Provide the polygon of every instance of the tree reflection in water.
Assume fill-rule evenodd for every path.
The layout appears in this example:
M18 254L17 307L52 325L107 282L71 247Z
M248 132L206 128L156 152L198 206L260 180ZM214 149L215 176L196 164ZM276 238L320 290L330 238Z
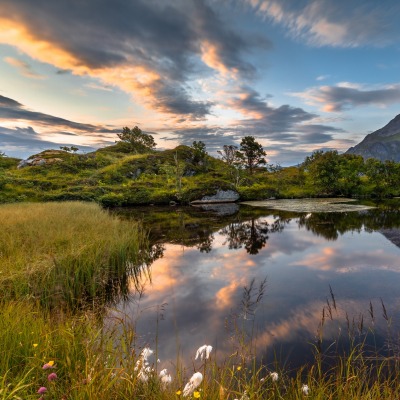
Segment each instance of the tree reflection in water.
M238 221L230 223L219 231L220 234L226 236L226 240L223 245L228 244L228 249L238 249L244 247L249 254L257 254L266 244L270 233L280 232L284 229L284 225L289 221L279 218L270 223L265 220L253 217L249 221L239 222Z

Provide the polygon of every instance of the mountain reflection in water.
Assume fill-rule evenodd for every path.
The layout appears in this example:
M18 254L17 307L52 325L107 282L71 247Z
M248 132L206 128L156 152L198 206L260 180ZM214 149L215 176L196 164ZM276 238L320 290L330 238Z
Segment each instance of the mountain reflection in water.
M397 209L379 208L361 212L306 214L242 207L231 215L208 210L170 207L122 210L118 213L125 218L141 218L159 252L159 257L151 266L151 281L143 282L143 290L140 294L133 288L130 301L119 305L119 310L128 315L134 324L140 345L158 346L158 357L167 368L169 362L176 363L178 353L183 363L190 365L196 349L205 343L213 346L218 356L225 357L236 351L240 345L236 332L240 328L240 335L252 336L258 358L268 363L274 360L294 366L306 362L321 331L321 321L324 317L322 348L329 345L340 336L348 339L348 331L358 340L364 340L368 327L374 330L374 342L386 352L387 322L383 316L381 298L391 319L391 332L397 332L399 326L396 314L400 305L400 248L396 246L393 237L399 237L400 213ZM254 285L250 294L253 310L247 314L243 302L246 287L248 291L253 279ZM267 278L264 296L257 303L258 285Z

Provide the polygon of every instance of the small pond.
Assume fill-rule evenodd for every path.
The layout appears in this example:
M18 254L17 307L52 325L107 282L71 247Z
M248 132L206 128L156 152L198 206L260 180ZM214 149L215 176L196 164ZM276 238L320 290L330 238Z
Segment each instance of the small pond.
M120 304L111 314L123 314L133 325L137 334L137 345L158 348L158 358L164 362L176 363L178 354L183 364L188 364L199 346L209 344L215 348L217 357L227 357L239 348L244 339L251 341L258 359L266 363L278 362L282 366L293 368L310 360L314 348L321 347L326 353L343 351L349 340L364 341L382 354L397 352L400 313L400 203L394 200L375 208L353 211L323 213L286 211L246 205L230 205L199 207L150 207L115 211L123 218L141 219L150 234L157 258L150 267L150 275L141 281L140 294L133 283L129 300Z

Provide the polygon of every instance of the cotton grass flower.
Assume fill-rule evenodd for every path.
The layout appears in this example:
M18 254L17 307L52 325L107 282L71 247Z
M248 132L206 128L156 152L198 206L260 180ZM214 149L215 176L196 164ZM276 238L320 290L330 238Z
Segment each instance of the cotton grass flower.
M307 384L303 384L302 387L302 389L301 389L304 395L309 395L310 390Z
M172 378L170 374L168 374L167 369L163 369L160 373L159 376L161 381L163 385L166 385L172 382Z
M206 359L208 359L212 350L212 346L208 345L205 344L199 348L198 349L196 353L195 360L196 360L200 357L201 360Z
M272 372L271 371L270 376L272 380L272 382L277 382L279 378L279 376L277 372Z
M200 385L203 379L203 375L199 372L196 372L190 379L188 383L185 386L183 390L183 396L185 397L192 394L196 388Z
M153 350L149 348L144 348L141 352L137 361L134 369L135 371L139 371L137 376L139 380L143 382L147 382L150 374L154 371L150 366L148 360L149 357L153 354Z

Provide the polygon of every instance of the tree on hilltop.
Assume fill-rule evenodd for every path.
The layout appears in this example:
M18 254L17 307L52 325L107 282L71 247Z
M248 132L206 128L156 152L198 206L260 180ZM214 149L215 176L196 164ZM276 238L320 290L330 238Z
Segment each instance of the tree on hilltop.
M141 129L136 126L130 130L127 126L122 129L122 132L117 134L117 135L120 140L116 143L121 143L125 145L129 151L137 154L141 154L146 153L151 151L155 149L156 144L152 135L143 133Z

